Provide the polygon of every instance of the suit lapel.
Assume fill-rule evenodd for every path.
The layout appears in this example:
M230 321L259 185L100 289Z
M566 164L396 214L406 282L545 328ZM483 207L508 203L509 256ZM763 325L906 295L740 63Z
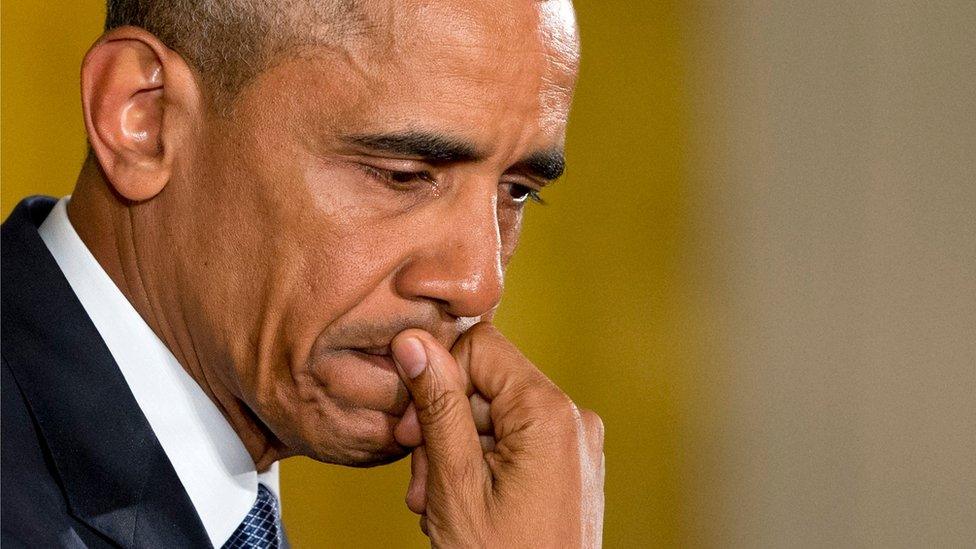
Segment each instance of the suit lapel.
M181 483L134 398L109 351L36 231L55 203L51 198L33 197L22 201L2 226L2 306L3 354L24 394L48 450L72 514L118 544L128 547L210 546L209 538Z

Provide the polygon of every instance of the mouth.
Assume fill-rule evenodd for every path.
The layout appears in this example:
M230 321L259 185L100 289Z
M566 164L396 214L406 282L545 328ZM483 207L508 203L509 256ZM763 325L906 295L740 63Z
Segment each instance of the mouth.
M345 401L350 408L358 408L378 411L396 418L402 417L409 403L409 396L394 363L389 345L372 347L345 347L338 350L340 357L329 370L334 378L325 382L334 396Z
M351 353L373 365L396 373L396 369L392 357L390 346L385 346L375 347L353 348L348 349Z
M383 345L385 346L366 347L356 348L352 348L352 350L365 354L376 356L391 356L391 352L390 345Z

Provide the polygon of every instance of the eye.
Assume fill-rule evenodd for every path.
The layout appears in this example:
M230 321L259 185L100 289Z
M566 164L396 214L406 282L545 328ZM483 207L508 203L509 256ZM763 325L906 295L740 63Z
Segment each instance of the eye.
M545 202L540 195L540 191L537 190L528 186L516 183L510 183L508 192L513 201L518 204L522 204L528 200L541 204L545 204Z
M401 184L407 184L418 180L425 181L429 181L432 179L429 173L425 171L417 172L390 171L388 177L393 182Z
M395 187L407 187L419 182L436 186L436 179L427 171L406 171L388 170L366 165L359 165L366 174L385 183Z

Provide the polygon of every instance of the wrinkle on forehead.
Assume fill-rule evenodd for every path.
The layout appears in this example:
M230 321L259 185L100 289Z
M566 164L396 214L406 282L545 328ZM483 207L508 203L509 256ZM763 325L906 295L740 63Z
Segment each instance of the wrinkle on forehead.
M580 51L578 28L572 3L568 0L549 0L538 3L540 21L539 28L542 42L546 47L547 60L545 73L543 77L544 84L540 92L543 130L553 127L565 127L569 113L568 108L579 65Z
M405 56L422 54L430 48L417 48L421 45L449 47L460 52L467 49L481 55L495 53L496 59L530 51L547 51L549 56L566 69L573 70L578 59L578 43L575 19L571 2L567 0L419 0L398 0L389 2L365 2L362 18L379 53L388 56Z
M572 3L568 0L399 0L332 0L325 2L302 0L276 0L274 12L291 14L278 18L275 24L280 28L277 33L288 37L275 47L281 53L294 47L302 49L325 46L334 51L359 52L348 59L361 68L397 58L421 55L431 48L417 48L421 45L445 46L460 51L467 49L488 59L500 61L515 54L532 51L543 52L550 62L567 72L575 72L579 57L578 35Z
M579 59L578 35L572 4L567 0L436 0L432 1L402 0L387 2L363 0L357 13L360 32L342 43L309 54L331 57L330 65L341 71L322 84L347 96L346 106L357 104L368 105L370 97L386 99L382 117L407 121L415 115L452 116L459 120L476 111L494 113L492 120L526 128L526 140L538 132L555 137L565 128ZM438 105L436 113L430 112L432 103ZM482 132L483 142L492 133Z
M578 67L580 53L578 29L574 10L571 2L567 0L547 0L537 3L540 17L539 29L543 36L543 41L551 51L553 62L561 65L568 70L574 70Z

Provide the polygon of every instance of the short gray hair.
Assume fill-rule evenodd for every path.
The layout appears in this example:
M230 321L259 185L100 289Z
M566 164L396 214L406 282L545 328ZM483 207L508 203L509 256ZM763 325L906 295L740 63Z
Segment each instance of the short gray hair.
M271 64L274 59L295 45L325 40L331 42L355 28L361 28L361 15L352 0L107 0L105 30L130 25L143 28L154 35L170 48L181 54L187 62L199 72L215 101L220 102L233 98L244 85Z

